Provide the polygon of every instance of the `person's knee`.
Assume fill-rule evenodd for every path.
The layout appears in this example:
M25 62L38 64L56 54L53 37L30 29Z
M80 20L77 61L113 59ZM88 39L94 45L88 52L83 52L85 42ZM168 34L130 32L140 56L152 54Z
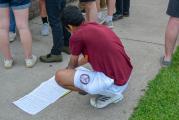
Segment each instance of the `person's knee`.
M16 25L19 31L20 30L25 29L29 29L28 24L29 23L23 22L17 22Z
M64 74L63 70L58 70L55 75L55 79L57 83L61 86L64 86L63 78L63 74Z

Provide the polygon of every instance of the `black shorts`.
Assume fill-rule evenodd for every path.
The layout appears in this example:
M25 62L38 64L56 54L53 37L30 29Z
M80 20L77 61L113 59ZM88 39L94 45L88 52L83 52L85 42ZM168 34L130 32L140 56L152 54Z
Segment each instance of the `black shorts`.
M169 0L168 8L166 13L172 17L175 17L179 18L179 0Z
M97 0L78 0L81 2L92 2Z

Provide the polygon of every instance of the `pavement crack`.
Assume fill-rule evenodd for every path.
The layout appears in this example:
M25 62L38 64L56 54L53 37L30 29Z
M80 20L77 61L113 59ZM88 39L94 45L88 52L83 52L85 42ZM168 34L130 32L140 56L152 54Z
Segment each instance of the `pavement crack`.
M152 42L148 41L150 42L141 40L126 38L122 38L120 39L125 39L125 40L138 42L150 44L161 46L164 46L164 44Z

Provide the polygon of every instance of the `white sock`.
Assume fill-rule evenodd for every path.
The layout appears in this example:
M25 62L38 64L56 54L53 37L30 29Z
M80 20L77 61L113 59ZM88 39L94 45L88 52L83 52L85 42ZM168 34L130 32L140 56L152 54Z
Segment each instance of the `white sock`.
M114 16L107 16L106 18L106 22L112 21L112 17Z

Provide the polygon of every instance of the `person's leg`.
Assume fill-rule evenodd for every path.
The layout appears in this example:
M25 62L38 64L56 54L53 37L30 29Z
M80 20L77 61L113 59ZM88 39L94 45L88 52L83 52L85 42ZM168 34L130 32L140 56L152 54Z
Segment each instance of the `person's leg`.
M2 53L5 59L10 60L12 59L12 56L10 50L8 37L9 29L9 8L7 7L5 8L0 8L0 12L1 10L0 15L0 50Z
M86 16L88 22L96 22L97 18L97 12L96 1L92 1L90 2L85 2L85 6Z
M113 28L113 21L112 23L113 15L115 7L116 0L107 0L107 8L108 8L107 12L107 16L105 21L104 24L105 25L110 28Z
M114 12L116 0L107 0L107 9L108 7L107 14L108 16L112 16ZM110 18L110 20L111 20L111 19Z
M123 16L124 16L128 17L129 15L130 1L131 0L123 0Z
M100 4L101 0L96 0L97 12L97 21L99 24L103 24L105 20L105 16L101 11L101 9ZM103 1L104 1L105 0L103 0Z
M19 31L20 36L22 44L24 51L24 55L26 59L31 58L32 56L32 36L30 31L28 22L29 16L29 8L25 8L27 9L15 10L15 9L13 10L14 12L15 17L16 21L17 28Z
M116 12L113 14L113 21L115 21L123 18L123 1L128 1L126 0L116 0L116 5L115 3L116 8Z
M116 5L115 3L116 8L116 12L114 13L119 14L123 14L123 1L125 0L116 0Z
M41 35L45 36L49 34L48 21L47 15L46 8L45 0L39 0L39 4L40 14L42 21L43 24L41 30Z
M51 53L44 56L40 56L41 63L42 62L60 62L62 61L62 57L61 52L64 45L64 42L63 29L60 17L60 13L61 13L65 5L65 0L46 0L46 5L48 17L50 25L52 30L53 42L53 46L51 50Z
M12 8L10 8L10 21L9 34L9 41L12 42L15 40L16 36L16 26L14 14Z
M179 18L171 17L170 17L167 27L165 35L165 55L164 60L167 61L171 61L172 56L176 41L179 34Z
M56 72L55 79L58 84L63 87L70 90L77 91L82 91L80 89L75 87L74 82L75 70L73 69L66 69L62 70L59 70Z
M35 65L37 61L37 57L33 55L32 54L32 37L29 26L29 11L30 1L23 1L26 2L22 5L17 4L19 3L14 3L13 10L15 16L15 20L16 22L17 28L19 31L21 42L24 50L24 54L25 58L26 67L30 68L34 66Z

